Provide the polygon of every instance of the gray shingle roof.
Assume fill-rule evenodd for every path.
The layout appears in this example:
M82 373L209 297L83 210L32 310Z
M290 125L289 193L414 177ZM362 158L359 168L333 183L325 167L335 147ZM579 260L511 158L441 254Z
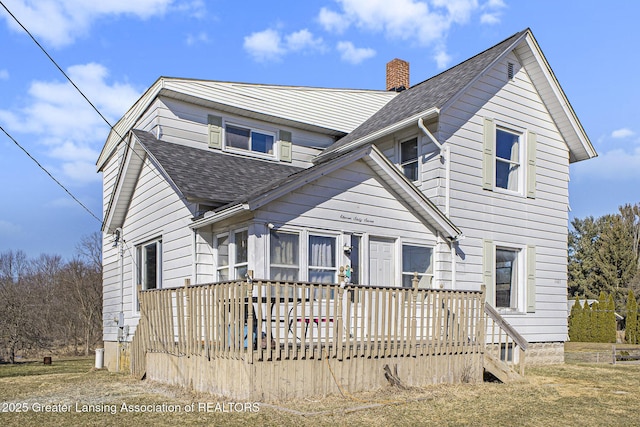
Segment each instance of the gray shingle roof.
M454 96L465 87L486 68L501 55L519 38L530 30L526 29L508 38L494 46L459 64L400 93L377 112L350 133L323 151L323 155L331 152L338 148L392 125L402 120L432 108L441 108Z
M264 160L232 155L214 150L205 150L167 142L159 140L152 134L141 130L132 130L143 146L156 160L187 199L194 201L205 202L219 206L244 198L250 194L254 194L261 189L267 190L272 187L272 183L287 177L303 169L280 163Z

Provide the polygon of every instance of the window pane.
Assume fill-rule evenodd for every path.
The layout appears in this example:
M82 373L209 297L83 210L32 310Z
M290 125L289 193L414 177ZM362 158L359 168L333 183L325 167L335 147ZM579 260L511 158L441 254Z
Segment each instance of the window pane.
M235 263L237 264L244 263L248 261L248 249L247 251L248 243L248 230L243 231L235 233L235 238L236 258Z
M403 265L403 272L408 273L418 272L420 274L431 273L431 265L432 249L427 247L403 245L402 261Z
M500 249L496 249L496 307L501 308L514 308L516 300L515 296L517 284L517 256L518 252L513 250Z
M417 181L418 179L418 164L417 162L418 161L403 165L402 168L403 173L406 177L412 181Z
M218 281L225 281L229 280L229 270L228 268L218 269Z
M284 281L293 282L298 281L298 269L288 268L274 267L272 266L270 270L271 276L271 280L280 281Z
M263 153L273 154L273 146L274 140L273 136L259 133L257 132L252 132L251 138L252 148L251 146L252 151L255 151Z
M250 131L247 129L240 128L230 125L226 125L226 142L227 146L247 150L249 150L249 143Z
M309 281L313 283L334 283L335 271L333 270L327 270L309 269Z
M245 279L247 274L248 268L245 264L244 266L240 266L235 268L235 275L236 279L241 280Z
M360 269L360 246L361 236L351 236L351 243L352 247L350 256L351 266L351 283L356 284L360 283L359 275Z
M496 132L496 157L515 162L518 162L519 152L519 135L501 130L498 129Z
M218 244L217 248L218 254L218 267L223 267L229 265L229 238L228 234L223 236L218 236Z
M145 267L145 278L144 289L156 289L157 285L157 271L158 267L157 260L157 246L155 242L144 247Z
M270 258L271 264L290 265L298 265L298 234L271 231L270 237Z
M401 163L405 163L413 160L417 160L418 155L417 144L417 139L415 138L401 143Z
M427 289L431 287L431 281L432 275L423 275L418 277L419 280L418 285L418 289ZM402 279L402 286L405 288L413 288L413 273L409 274L403 274Z
M336 239L332 237L318 236L309 236L309 265L319 267L336 267Z

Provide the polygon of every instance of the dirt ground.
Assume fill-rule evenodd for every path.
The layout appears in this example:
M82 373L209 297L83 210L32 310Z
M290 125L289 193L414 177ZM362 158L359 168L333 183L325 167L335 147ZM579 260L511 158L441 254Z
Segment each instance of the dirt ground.
M474 425L508 425L528 426L561 425L599 426L608 425L639 425L637 393L640 382L640 366L619 364L567 364L528 369L525 382L509 384L496 383L444 385L404 390L389 387L367 393L283 402L273 405L256 402L234 402L214 396L189 392L183 389L135 379L130 376L92 369L92 359L57 360L50 366L43 366L42 361L14 366L0 365L0 426L12 426L125 425L129 426L216 425L247 426L357 426Z

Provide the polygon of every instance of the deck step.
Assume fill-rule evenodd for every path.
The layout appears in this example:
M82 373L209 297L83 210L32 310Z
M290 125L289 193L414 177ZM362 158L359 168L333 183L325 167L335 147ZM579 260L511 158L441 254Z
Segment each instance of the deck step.
M524 380L524 377L517 373L504 362L488 353L484 353L484 370L490 373L500 381L503 383L515 382Z

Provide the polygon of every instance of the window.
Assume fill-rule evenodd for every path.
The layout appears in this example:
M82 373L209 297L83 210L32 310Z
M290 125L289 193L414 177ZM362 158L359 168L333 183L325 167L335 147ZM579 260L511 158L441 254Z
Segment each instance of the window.
M497 247L495 253L495 294L495 308L514 309L518 308L518 287L519 279L518 266L519 250L501 248Z
M496 129L495 170L495 185L497 187L513 191L519 191L520 187L520 134L501 129Z
M271 230L270 235L270 279L278 281L298 281L299 275L299 237L297 233L279 232Z
M228 124L225 128L226 142L226 147L274 155L274 142L275 138L273 134L248 129Z
M217 238L217 281L225 281L229 280L229 234L219 235Z
M309 235L308 256L308 264L309 268L308 277L308 282L319 283L336 283L336 275L337 271L336 264L336 237L318 236Z
M412 288L412 280L416 271L419 279L418 287L422 289L430 287L433 275L432 256L433 252L432 248L420 246L406 245L402 245L402 286L406 288Z
M400 143L400 164L403 174L412 181L417 181L419 172L418 155L418 141L416 137Z
M137 283L142 285L142 289L156 289L161 287L162 271L161 252L162 244L162 240L155 240L136 247L137 261Z
M350 283L356 284L360 284L360 256L361 236L351 235L351 251L350 255L351 269L351 274Z
M223 281L246 278L248 265L248 230L242 230L227 234L222 234L217 236L217 281Z

